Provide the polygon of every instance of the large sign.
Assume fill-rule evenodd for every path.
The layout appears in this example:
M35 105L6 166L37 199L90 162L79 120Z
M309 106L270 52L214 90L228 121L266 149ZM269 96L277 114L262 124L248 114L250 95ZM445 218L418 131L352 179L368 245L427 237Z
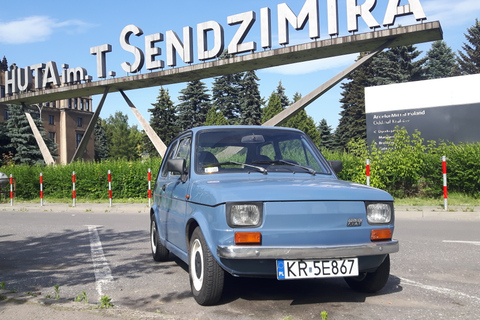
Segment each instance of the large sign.
M259 20L260 30L260 41L245 41L249 36L253 26L257 23L257 14L253 11L227 16L227 26L237 29L232 38L226 41L224 34L224 26L216 21L209 21L197 24L196 29L196 49L198 61L206 61L218 58L224 50L227 42L228 53L234 55L256 51L259 43L262 49L270 49L272 45L272 17L270 7L260 8ZM174 30L169 30L164 33L156 33L144 36L145 42L144 48L140 48L130 44L130 37L135 36L142 36L143 32L140 27L133 25L127 25L120 33L120 43L123 50L132 53L132 61L126 61L121 64L122 69L126 72L135 74L140 72L144 67L150 71L161 69L165 67L165 60L162 60L162 49L156 46L160 42L165 42L166 54L166 66L174 68L177 64L177 55L186 64L194 63L194 51L193 28L189 26L184 27L182 31L182 39ZM70 68L68 64L63 64L60 73L54 60L22 68L18 68L5 72L5 95L15 95L35 89L42 89L79 84L83 82L91 82L93 78L85 68L80 67ZM289 26L297 30L302 30L308 22L309 38L317 41L320 37L320 29L319 10L326 10L328 22L328 35L332 37L339 35L338 6L338 0L327 0L324 7L319 7L319 0L306 0L299 14L295 14L285 2L277 5L278 45L285 46L289 44ZM378 0L367 0L359 6L356 0L346 0L347 31L351 33L358 31L358 19L362 18L370 29L392 26L398 16L413 15L417 21L426 20L426 16L419 0L408 0L408 5L399 5L402 0L389 0L382 24L377 21L372 13L376 6ZM106 62L108 53L112 53L112 47L109 43L90 48L90 54L96 56L97 67L96 76L100 79L107 78Z
M396 127L405 128L411 134L416 130L420 131L422 137L427 141L432 140L437 141L441 140L455 143L470 142L480 142L480 97L477 90L480 84L480 74L440 79L395 84L366 88L365 93L367 128L367 139L369 144L376 142L380 149L387 149Z

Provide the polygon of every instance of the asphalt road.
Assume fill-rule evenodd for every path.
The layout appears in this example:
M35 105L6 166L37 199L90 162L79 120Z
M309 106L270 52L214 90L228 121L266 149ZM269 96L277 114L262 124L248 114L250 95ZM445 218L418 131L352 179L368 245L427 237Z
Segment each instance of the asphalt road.
M389 282L381 292L373 295L360 294L349 289L342 279L305 280L301 281L279 281L271 279L230 279L224 297L218 306L204 307L197 305L190 293L187 266L173 257L166 263L155 263L150 255L148 228L149 224L146 205L120 205L109 208L84 205L77 208L53 206L49 207L27 206L10 207L6 205L0 205L0 283L4 281L4 290L0 290L0 318L5 319L82 319L86 317L93 319L113 318L130 319L319 319L322 311L328 311L328 319L479 319L480 300L480 213L416 211L397 210L395 238L400 239L400 252L391 256L392 267ZM108 296L115 307L104 310L92 310L103 295ZM89 304L71 301L83 292L87 295ZM60 298L55 299L55 284Z

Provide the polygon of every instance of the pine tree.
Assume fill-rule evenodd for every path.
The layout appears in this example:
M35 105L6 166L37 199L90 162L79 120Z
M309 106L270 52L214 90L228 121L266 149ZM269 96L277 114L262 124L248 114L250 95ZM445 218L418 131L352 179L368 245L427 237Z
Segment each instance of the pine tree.
M320 135L320 142L319 147L324 148L328 150L333 150L335 145L334 139L331 126L329 126L326 120L327 119L322 119L319 124L318 129L317 129Z
M467 29L467 33L463 35L465 35L467 42L462 46L463 52L459 51L457 59L460 69L460 73L464 75L469 74L476 74L480 73L480 22L477 18L474 25L471 28Z
M426 63L427 77L429 79L435 79L442 78L451 77L455 75L455 71L458 67L455 57L455 55L451 48L443 41L439 40L434 42L431 49L427 53L427 59Z
M177 125L181 130L185 130L191 128L203 125L206 119L206 116L211 107L210 100L210 96L204 82L197 80L195 80L188 83L186 88L180 91L181 95L178 99L182 102L178 106L178 116Z
M268 101L268 102L267 106L262 109L262 123L264 123L272 118L283 110L281 103L280 97L274 92L272 92Z
M240 97L240 82L243 76L243 73L237 73L235 74L224 75L214 79L212 90L212 102L213 106L225 116L231 124L237 122L241 114L239 103Z
M42 154L31 129L26 116L25 115L22 106L10 105L8 110L9 118L7 121L7 136L10 140L8 147L15 150L12 160L18 164L27 164L32 165L44 163ZM40 119L36 119L36 117L32 117L38 129L43 136L44 132L43 127ZM51 153L55 153L56 146L52 144L50 139L44 139Z
M150 104L154 107L147 111L151 113L150 124L152 128L158 135L163 142L167 145L180 133L180 129L177 125L178 118L176 114L177 109L174 105L169 94L169 91L161 87L159 91L159 95L157 97L157 102ZM146 135L146 151L151 155L158 156L158 153L148 137Z
M0 63L0 71L8 71L8 63L6 58L5 55Z
M276 89L276 93L280 98L282 109L284 109L288 107L291 103L288 97L285 92L285 88L283 86L281 81L280 81Z
M340 101L342 104L341 118L335 134L335 142L339 147L344 148L351 139L366 139L366 124L364 88L370 86L374 85L373 78L372 61L370 61L365 63L350 74L347 78L349 81L341 84L342 92ZM361 53L359 59L363 57L366 53Z
M241 80L240 85L240 111L241 115L240 124L243 125L260 125L262 122L262 110L261 108L264 102L261 97L258 83L259 79L254 71L247 71Z
M427 58L424 58L414 61L416 59L420 56L422 52L418 51L416 47L410 45L408 46L394 47L380 53L377 56L373 57L372 67L374 72L374 85L384 85L388 84L422 80L426 79L424 66Z
M106 160L108 157L108 145L107 136L104 128L102 125L102 121L99 117L95 125L94 132L94 157L95 161L99 161Z

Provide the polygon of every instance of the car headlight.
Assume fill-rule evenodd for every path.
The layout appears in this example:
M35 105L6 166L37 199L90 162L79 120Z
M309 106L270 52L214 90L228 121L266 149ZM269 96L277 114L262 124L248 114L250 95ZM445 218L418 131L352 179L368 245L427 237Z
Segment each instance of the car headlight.
M390 203L367 203L366 206L367 216L367 220L369 224L387 224L392 221L393 211L393 205Z
M263 203L259 202L250 202L246 203L226 203L227 217L227 222L230 227L257 227L261 225L263 216Z

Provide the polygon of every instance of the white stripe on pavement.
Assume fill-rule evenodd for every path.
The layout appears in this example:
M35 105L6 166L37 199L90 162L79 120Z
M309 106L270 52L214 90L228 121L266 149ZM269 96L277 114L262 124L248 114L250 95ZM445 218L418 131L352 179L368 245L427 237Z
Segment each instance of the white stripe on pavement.
M420 288L438 293L445 295L447 295L458 298L466 298L475 301L476 303L480 303L480 297L474 296L469 295L462 292L461 292L446 288L427 285L418 282L403 278L400 278L402 284L405 284L415 286Z
M101 242L97 230L97 226L87 226L89 231L90 239L91 254L93 263L96 282L96 288L99 295L103 297L102 286L114 280L111 274L111 270L105 257Z
M479 245L480 247L480 241L465 241L449 240L443 240L444 243L457 243L468 244Z

